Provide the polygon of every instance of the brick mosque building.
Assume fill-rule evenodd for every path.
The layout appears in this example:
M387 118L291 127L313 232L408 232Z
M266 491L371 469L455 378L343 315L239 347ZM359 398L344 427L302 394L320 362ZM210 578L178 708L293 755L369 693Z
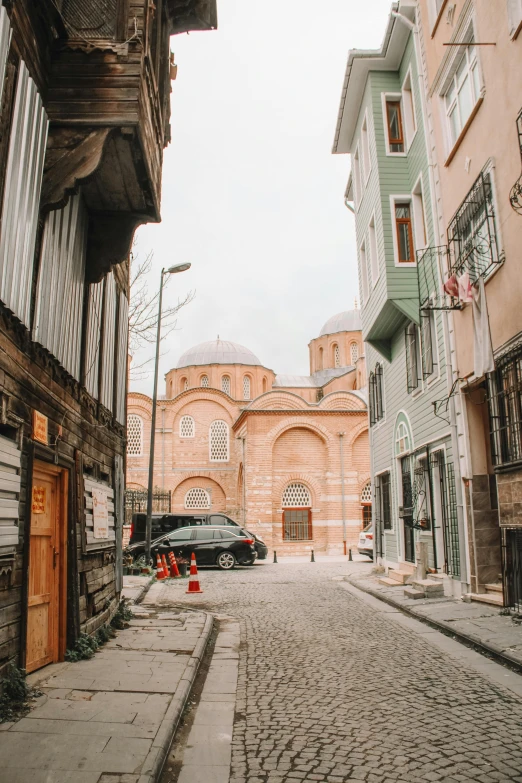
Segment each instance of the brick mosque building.
M237 343L219 340L203 343L183 353L174 369L166 374L166 395L158 401L155 462L155 486L171 492L171 512L193 511L224 512L263 538L269 547L281 554L303 554L311 551L336 555L357 544L358 534L371 515L370 475L366 381L359 309L338 314L327 321L318 337L309 342L310 376L278 375L263 365L254 353ZM132 392L128 397L127 489L146 489L147 479L152 399L144 394Z

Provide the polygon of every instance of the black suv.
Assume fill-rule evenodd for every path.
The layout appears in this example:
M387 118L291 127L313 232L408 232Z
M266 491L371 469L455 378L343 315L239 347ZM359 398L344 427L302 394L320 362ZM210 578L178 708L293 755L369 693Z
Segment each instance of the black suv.
M161 513L152 513L152 531L151 540L153 541L162 535L182 527L193 526L231 526L239 528L239 524L225 515L220 513L183 514ZM141 512L133 514L129 545L145 541L146 523L146 514ZM268 549L263 540L254 534L249 533L254 539L258 560L265 560L268 555Z

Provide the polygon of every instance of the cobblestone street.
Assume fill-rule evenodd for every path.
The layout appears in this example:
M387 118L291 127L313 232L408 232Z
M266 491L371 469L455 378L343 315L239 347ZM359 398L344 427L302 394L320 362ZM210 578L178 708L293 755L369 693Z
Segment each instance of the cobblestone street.
M369 566L342 563L260 564L251 569L240 569L227 574L209 570L200 571L204 595L188 597L180 583L162 586L158 598L184 603L241 620L240 666L233 736L230 783L278 783L302 780L335 783L354 779L377 783L429 781L489 783L522 780L522 700L516 693L521 678L438 633L400 614L392 616L350 591L342 579L343 575Z

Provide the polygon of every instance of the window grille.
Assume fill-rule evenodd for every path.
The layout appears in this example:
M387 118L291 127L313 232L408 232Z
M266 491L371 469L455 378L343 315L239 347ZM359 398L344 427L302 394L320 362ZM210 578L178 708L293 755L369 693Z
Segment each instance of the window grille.
M418 351L418 331L416 325L411 321L405 331L406 355L407 387L408 394L418 388L419 382Z
M491 438L492 461L495 467L499 467L522 462L522 342L515 347L497 359L495 371L488 376L488 398Z
M251 398L251 384L249 376L245 376L243 380L243 399L246 400L250 400Z
M341 366L339 345L335 344L333 348L334 358L334 367L337 368Z
M216 420L210 424L210 461L224 462L229 460L229 429L227 423L222 420Z
M503 262L505 256L499 251L491 175L482 171L450 223L448 229L448 242L454 261L451 274L459 276L468 271L472 285L481 277L487 277L497 265Z
M458 517L454 468L453 464L445 461L445 456L443 450L438 450L430 455L429 465L430 469L430 489L434 493L438 482L441 505L445 564L444 569L447 574L458 577L460 573L460 548L458 528ZM438 519L433 524L438 525Z
M181 391L185 391L189 389L189 385L188 380L187 378L183 378L181 384Z
M186 493L184 503L185 509L209 509L211 506L211 500L209 492L202 488L192 488Z
M391 512L390 473L386 472L375 477L374 481L375 485L375 502L374 511L375 527L374 534L377 558L384 555L383 536L384 530L392 530Z
M434 373L434 336L435 328L433 311L427 311L421 311L422 354L422 365L423 377L425 380Z
M195 422L193 418L189 415L185 415L180 418L179 433L181 438L193 438L195 435Z
M353 342L350 347L351 357L351 364L353 367L356 363L358 359L358 347L357 343Z
M230 377L228 376L223 376L221 385L222 387L222 391L227 394L230 395L231 385Z
M137 414L129 414L127 417L127 454L130 456L140 456L142 453L142 447L143 425L142 419Z
M510 193L510 203L514 211L522 215L522 173L513 186ZM516 119L516 124L520 154L522 159L522 112L521 110ZM522 0L517 0L520 4L520 9L521 19L522 21Z
M382 385L383 373L383 369L381 364L377 363L374 371L370 373L369 380L369 400L370 426L372 426L384 417L383 402L383 389Z
M368 504L364 504L362 507L362 519L363 529L365 529L371 524L372 518L372 507Z
M206 388L210 387L209 386L209 379L207 375L203 375L201 378L201 387Z
M518 613L522 612L522 528L511 527L513 528L501 528L502 560L502 569L504 602L505 606L514 608Z
M311 498L310 493L307 487L300 483L291 483L285 489L282 498L282 507L299 508L311 507Z
M371 483L372 482L368 481L363 488L361 494L361 502L362 504L369 503L371 504L372 500L371 491Z

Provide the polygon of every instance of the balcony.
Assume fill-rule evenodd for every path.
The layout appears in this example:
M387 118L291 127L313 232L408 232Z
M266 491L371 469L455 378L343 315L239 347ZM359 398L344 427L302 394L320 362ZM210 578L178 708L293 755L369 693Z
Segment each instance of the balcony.
M522 173L515 183L510 193L510 202L514 211L522 215ZM516 122L519 146L521 158L522 160L522 109L517 118Z

